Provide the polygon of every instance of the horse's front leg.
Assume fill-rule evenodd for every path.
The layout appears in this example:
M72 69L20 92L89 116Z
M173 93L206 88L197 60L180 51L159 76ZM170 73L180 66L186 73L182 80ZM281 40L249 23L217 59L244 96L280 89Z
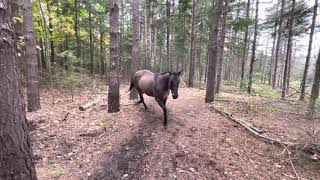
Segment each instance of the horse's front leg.
M167 126L167 109L165 103L166 105L166 99L164 99L156 98L156 100L163 110L164 114L164 123L163 123L166 128Z

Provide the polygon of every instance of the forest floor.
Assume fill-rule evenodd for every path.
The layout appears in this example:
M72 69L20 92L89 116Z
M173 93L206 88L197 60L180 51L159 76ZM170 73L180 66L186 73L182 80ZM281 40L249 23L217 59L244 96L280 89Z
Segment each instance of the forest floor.
M299 150L294 151L265 142L253 135L238 124L213 111L209 106L214 106L229 112L236 116L264 130L267 136L285 141L306 143L319 140L320 119L308 120L305 116L305 105L296 102L276 100L271 98L255 96L248 96L244 93L225 91L219 95L218 101L210 105L204 103L205 91L197 88L179 88L179 97L176 101L170 97L167 102L169 113L168 129L163 129L163 112L153 98L144 96L149 109L145 110L142 104L137 105L134 101L128 100L128 86L122 86L121 93L121 112L113 114L107 114L106 88L102 88L94 94L90 91L78 91L73 101L67 92L42 90L42 109L37 112L26 114L31 126L31 134L38 179L167 179L294 179L298 177L304 179L320 179L320 159L314 155L306 154ZM105 99L85 111L80 111L79 106L100 98Z

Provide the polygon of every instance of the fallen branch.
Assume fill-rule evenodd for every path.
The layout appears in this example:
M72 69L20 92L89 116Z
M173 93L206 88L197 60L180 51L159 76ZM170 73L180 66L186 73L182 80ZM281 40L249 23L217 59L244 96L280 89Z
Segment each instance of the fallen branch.
M288 155L289 157L289 161L295 174L297 179L299 180L300 178L298 174L292 161L291 154L291 152L287 149Z
M319 154L320 152L320 146L316 144L307 144L309 145L304 144L300 144L289 142L282 141L278 139L274 139L262 134L258 131L262 131L263 133L263 130L256 130L258 129L254 127L247 124L242 120L238 119L235 117L230 113L217 108L213 106L210 106L211 109L215 112L217 112L227 118L239 124L254 135L259 138L265 141L266 143L273 144L283 147L295 149L301 149L303 152L311 154Z
M79 106L79 110L82 111L84 111L92 106L96 105L97 103L105 99L98 99L94 101L93 101L81 106Z

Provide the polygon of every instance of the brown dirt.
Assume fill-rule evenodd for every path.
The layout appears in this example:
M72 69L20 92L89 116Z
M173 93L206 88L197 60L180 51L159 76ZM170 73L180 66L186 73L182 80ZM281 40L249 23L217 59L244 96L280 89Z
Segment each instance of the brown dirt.
M53 105L51 99L51 92L43 91L42 96L42 111L27 114L32 130L33 149L36 162L38 179L187 179L288 179L295 178L295 174L286 154L282 148L265 143L251 135L243 128L218 114L212 113L207 104L203 103L205 90L181 88L178 100L169 99L167 105L169 112L169 118L168 129L163 129L162 111L153 98L146 97L146 103L149 109L145 110L142 104L136 106L133 101L128 100L127 85L121 91L121 112L113 114L107 114L107 102L103 101L83 112L78 110L78 106L94 99L106 97L105 94L92 95L89 91L78 92L73 102L63 93L54 90L55 104ZM320 161L310 161L306 155L300 154L292 154L294 165L300 177L311 179L320 179ZM278 128L291 129L290 124L283 127L284 122L271 128ZM276 119L265 119L277 123ZM107 92L103 88L100 92Z

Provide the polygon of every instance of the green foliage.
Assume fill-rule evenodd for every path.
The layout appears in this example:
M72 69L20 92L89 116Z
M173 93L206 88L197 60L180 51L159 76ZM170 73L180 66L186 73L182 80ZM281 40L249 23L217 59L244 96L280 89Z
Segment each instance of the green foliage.
M277 98L281 98L281 95L279 91L277 90L272 89L272 87L268 85L262 84L253 84L253 95L256 96L268 97Z
M66 73L60 73L56 75L55 76L56 81L57 85L61 87L62 88L69 88L67 89L76 88L82 88L89 87L90 83L90 78L85 73L77 72L68 72Z
M52 177L54 178L58 178L63 175L63 169L59 167L56 167L56 166L52 168L51 173Z
M253 105L249 105L248 108L251 111L257 113L271 113L278 112L278 108L276 106L269 104L251 104Z

